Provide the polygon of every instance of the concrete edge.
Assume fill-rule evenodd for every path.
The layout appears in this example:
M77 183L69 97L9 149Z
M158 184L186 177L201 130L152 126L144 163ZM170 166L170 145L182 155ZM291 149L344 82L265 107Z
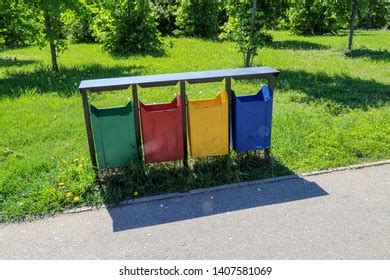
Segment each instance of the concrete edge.
M129 205L149 202L175 198L212 192L221 191L230 188L237 188L256 185L259 184L272 183L294 179L299 179L299 178L315 176L323 174L348 170L365 168L390 164L390 158L388 160L359 164L341 167L322 170L299 174L293 174L250 181L222 185L218 186L196 189L183 193L177 192L153 196L129 199L116 204L100 205L75 208L61 212L47 214L37 218L45 218L58 216L64 214L75 214L104 208L108 209L116 207L121 207ZM30 220L26 220L21 222L30 222Z

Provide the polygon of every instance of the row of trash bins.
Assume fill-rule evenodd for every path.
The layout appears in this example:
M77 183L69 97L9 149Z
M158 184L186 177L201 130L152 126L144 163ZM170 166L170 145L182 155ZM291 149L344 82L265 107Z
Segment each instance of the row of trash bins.
M188 133L190 156L195 157L203 157L229 154L229 136L235 152L243 152L269 148L271 139L272 109L273 92L268 86L263 86L257 94L238 96L232 90L231 99L231 117L229 123L228 94L224 91L220 91L214 99L194 100L188 100L187 115L187 131L183 132L183 104L179 95L171 103L155 104L147 104L139 103L140 113L140 125L142 136L142 144L145 163L152 163L184 159L184 133ZM106 168L126 166L140 160L138 152L134 111L130 101L126 106L109 108L97 108L92 105L90 109L92 128L98 164L98 168ZM229 124L231 129L229 134Z

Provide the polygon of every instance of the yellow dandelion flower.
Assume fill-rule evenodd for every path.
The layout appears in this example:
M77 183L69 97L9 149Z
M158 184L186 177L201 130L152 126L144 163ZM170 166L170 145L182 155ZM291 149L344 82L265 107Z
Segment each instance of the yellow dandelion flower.
M80 197L79 196L75 196L73 199L74 202L78 202L80 199Z
M67 192L66 195L67 198L71 198L73 195L73 193L71 192Z

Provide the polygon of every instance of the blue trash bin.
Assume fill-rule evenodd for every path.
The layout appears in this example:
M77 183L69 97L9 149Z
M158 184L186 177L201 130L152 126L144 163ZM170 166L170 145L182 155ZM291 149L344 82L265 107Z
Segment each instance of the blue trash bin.
M243 152L261 149L266 149L270 148L271 142L272 109L273 95L272 89L267 86L263 86L261 90L256 94L252 95L238 96L232 90L231 121L232 128L231 132L233 149L238 152Z

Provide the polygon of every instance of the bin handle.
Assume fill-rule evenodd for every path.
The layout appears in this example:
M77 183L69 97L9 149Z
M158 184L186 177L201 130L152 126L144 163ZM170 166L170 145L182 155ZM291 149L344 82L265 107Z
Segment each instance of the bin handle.
M272 97L272 91L269 86L266 86L266 85L262 87L259 93L261 92L263 97L263 100L266 101L270 101Z

